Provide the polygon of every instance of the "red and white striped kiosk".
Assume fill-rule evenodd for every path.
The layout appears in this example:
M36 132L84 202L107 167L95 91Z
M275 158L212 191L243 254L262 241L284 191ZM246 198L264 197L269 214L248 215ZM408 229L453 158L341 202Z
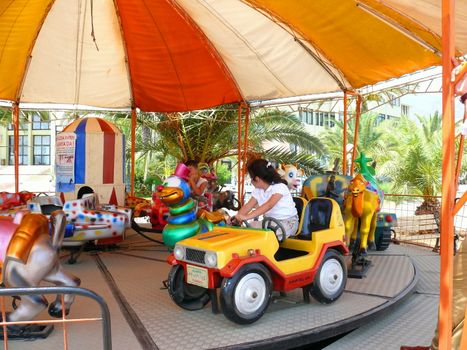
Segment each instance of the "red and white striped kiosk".
M80 198L86 193L96 192L100 203L109 203L119 205L124 205L125 193L124 175L125 153L125 137L117 127L109 121L96 117L79 118L67 126L56 136L56 190L63 200L70 200Z

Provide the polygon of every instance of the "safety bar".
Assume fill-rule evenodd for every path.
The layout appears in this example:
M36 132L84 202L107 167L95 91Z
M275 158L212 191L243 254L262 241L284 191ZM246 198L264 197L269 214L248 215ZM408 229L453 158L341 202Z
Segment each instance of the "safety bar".
M38 287L16 288L0 288L0 297L8 296L27 295L37 295L62 294L62 308L64 308L63 301L63 295L68 294L79 295L93 299L100 305L101 311L101 318L93 318L76 320L74 319L67 319L39 321L5 322L0 322L0 326L4 327L4 335L6 331L6 326L16 324L40 324L61 323L85 321L98 321L102 320L103 336L103 350L112 350L110 312L104 299L99 295L90 290L84 288L60 286L62 287ZM5 320L4 304L2 301L2 312L3 320Z

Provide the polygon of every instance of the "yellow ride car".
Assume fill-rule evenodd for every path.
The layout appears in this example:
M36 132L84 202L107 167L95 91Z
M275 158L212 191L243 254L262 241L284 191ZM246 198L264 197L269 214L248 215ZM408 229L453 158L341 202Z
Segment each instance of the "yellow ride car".
M212 231L194 236L180 241L175 245L173 253L168 257L168 262L172 267L168 279L168 290L171 297L178 306L188 310L200 310L212 299L214 313L217 310L217 296L216 289L220 287L220 302L222 311L229 320L241 324L253 323L263 315L269 304L273 291L286 292L296 288L303 288L305 301L309 302L309 294L322 303L330 303L338 299L343 292L347 278L347 270L343 256L348 254L348 249L344 242L344 225L340 208L335 200L327 198L315 198L307 202L303 202L300 218L300 227L297 235L283 240L281 224L271 218L266 218L263 223L264 229L258 229L238 227L215 227Z

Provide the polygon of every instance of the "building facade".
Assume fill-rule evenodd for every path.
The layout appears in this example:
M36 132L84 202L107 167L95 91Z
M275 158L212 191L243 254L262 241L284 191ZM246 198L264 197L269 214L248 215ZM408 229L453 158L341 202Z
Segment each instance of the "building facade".
M22 115L20 122L19 139L19 191L25 190L35 192L53 192L55 187L54 167L55 163L54 151L55 147L55 136L63 127L67 122L63 120L45 120L40 113L31 112ZM15 188L14 173L14 133L12 124L0 125L0 191L14 192Z

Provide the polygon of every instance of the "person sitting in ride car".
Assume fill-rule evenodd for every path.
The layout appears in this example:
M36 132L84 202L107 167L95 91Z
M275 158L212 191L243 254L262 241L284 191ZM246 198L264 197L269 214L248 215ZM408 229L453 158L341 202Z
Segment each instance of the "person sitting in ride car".
M185 162L185 164L190 170L190 172L188 180L192 193L192 195L199 196L203 195L206 189L207 185L207 181L205 178L201 177L198 170L198 166L199 162L195 160L189 160Z
M263 215L277 219L283 226L286 232L287 237L295 234L298 228L298 214L291 194L287 186L286 181L282 179L270 162L263 159L256 159L248 165L248 171L252 184L255 188L252 193L250 199L238 212L235 217L239 221L249 220Z

